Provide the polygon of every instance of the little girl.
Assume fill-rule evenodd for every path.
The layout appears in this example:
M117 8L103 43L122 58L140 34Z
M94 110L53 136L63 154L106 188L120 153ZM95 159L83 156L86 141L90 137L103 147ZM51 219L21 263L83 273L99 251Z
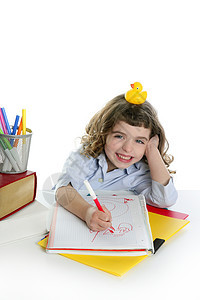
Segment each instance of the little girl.
M66 161L64 166L62 175L59 179L56 188L56 199L60 205L86 222L89 228L95 231L99 231L104 230L112 226L111 212L103 206L104 212L100 211L82 198L78 191L86 189L84 185L84 180L88 180L94 190L127 190L131 191L135 194L143 194L148 204L158 207L165 208L175 204L177 197L177 192L174 186L173 181L167 168L174 159L167 154L169 145L166 139L164 130L158 119L156 111L148 101L141 104L137 104L129 103L125 95L119 95L105 105L103 109L93 116L86 128L86 135L82 137L82 147L77 151L72 153Z

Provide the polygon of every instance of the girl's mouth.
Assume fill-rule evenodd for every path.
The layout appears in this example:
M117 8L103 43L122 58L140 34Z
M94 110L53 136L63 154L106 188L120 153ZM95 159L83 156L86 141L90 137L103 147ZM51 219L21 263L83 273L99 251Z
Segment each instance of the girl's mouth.
M119 161L124 163L128 163L131 162L134 157L121 154L117 153L116 152L116 156Z

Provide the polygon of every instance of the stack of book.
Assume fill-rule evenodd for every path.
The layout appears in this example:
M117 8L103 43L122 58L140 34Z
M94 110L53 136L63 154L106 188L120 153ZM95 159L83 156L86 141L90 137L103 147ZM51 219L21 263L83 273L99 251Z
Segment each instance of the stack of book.
M8 174L0 173L0 220L1 220L16 212L35 200L37 181L36 172L26 171L26 172L17 174Z
M11 242L20 239L35 235L44 234L46 231L46 223L47 215L49 210L43 205L37 201L35 201L37 181L36 173L31 171L27 171L19 174L0 174L0 244Z

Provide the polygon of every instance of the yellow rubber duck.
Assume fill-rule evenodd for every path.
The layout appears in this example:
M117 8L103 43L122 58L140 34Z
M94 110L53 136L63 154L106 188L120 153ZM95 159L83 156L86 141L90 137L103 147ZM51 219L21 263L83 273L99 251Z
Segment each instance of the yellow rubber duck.
M141 104L145 102L147 97L147 92L145 91L142 92L143 87L141 83L137 82L133 83L135 84L131 84L132 89L128 91L125 95L125 100L133 104Z

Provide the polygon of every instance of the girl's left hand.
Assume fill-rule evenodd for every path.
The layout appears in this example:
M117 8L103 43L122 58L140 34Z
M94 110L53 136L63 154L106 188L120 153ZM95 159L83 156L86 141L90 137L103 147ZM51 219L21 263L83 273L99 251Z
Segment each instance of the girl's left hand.
M151 151L152 146L154 148L158 148L159 143L159 139L158 135L153 136L149 141L148 141L145 153L147 156L148 151Z

